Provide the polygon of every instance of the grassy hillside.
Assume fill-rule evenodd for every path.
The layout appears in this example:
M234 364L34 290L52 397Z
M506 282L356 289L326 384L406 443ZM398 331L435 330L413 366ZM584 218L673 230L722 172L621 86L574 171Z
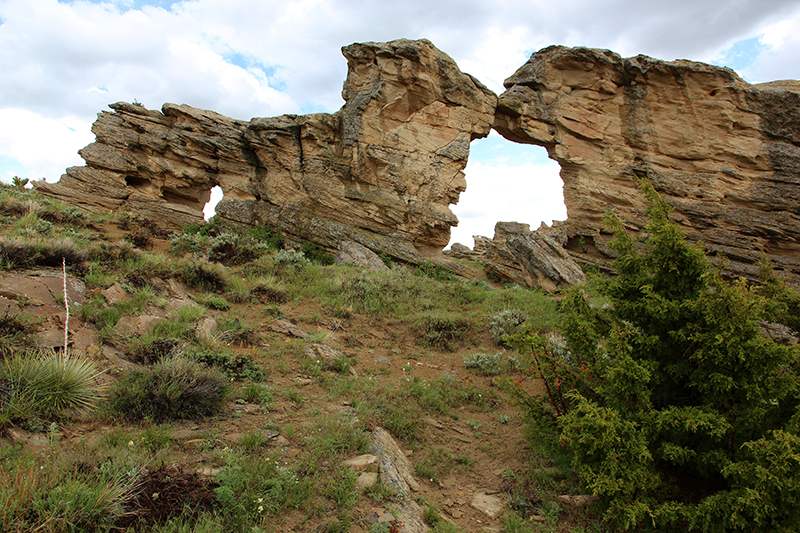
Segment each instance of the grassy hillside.
M3 294L6 310L0 317L0 531L328 531L397 531L397 521L375 521L391 512L398 496L380 482L365 488L355 487L359 474L342 461L369 451L368 430L379 426L388 430L408 456L421 487L414 495L432 531L605 531L593 507L572 507L557 496L581 494L558 450L542 448L526 439L525 415L515 397L542 392L529 376L530 360L503 345L503 335L525 327L546 334L557 321L557 301L537 291L459 280L430 265L419 268L396 264L384 272L367 272L356 266L331 264L331 256L305 243L287 243L271 228L241 230L214 223L167 235L150 221L111 216L97 217L43 199L30 191L11 186L0 187L0 276L62 273L62 260L68 274L86 285L82 303L70 305L69 349L40 347L41 333L64 325L61 314L42 315L40 302L10 289ZM475 492L493 494L506 504L502 515L494 520L470 505ZM64 297L53 291L54 305L64 305Z

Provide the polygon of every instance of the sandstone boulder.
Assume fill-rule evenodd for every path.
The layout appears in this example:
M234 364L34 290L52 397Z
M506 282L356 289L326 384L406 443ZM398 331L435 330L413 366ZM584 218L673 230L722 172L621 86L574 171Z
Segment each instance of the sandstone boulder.
M83 324L75 309L85 302L86 290L84 283L72 275L68 275L64 280L61 270L41 270L24 273L3 272L0 276L0 314L19 317L21 322L28 325L33 330L38 330L35 336L37 345L43 348L58 348L64 346L64 329L67 312L64 302L64 285L66 280L67 299L72 313L68 338L69 343L75 345L70 333L81 330Z
M419 492L419 485L414 476L412 467L405 455L388 432L379 426L372 431L372 451L379 461L380 477L380 482L397 493L399 500L397 504L397 519L402 525L401 531L411 533L424 533L430 531L423 517L423 511L413 498L411 492Z
M455 243L451 245L450 250L448 255L455 258L462 259L470 259L476 256L475 255L474 251L464 245L460 243Z
M556 221L551 228L543 223L539 229L532 232L528 224L522 224L515 222L498 222L495 227L495 234L493 240L483 239L481 245L487 271L503 279L517 283L523 286L537 286L548 292L552 292L564 287L585 281L585 276L580 266L564 248L567 242L566 226Z
M341 243L338 251L334 257L334 264L353 264L361 267L367 270L376 271L388 270L388 268L378 255L368 248L352 241L346 241Z

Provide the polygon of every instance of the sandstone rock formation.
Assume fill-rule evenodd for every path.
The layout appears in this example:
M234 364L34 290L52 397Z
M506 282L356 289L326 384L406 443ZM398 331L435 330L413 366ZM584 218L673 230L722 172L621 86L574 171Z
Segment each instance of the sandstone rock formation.
M165 104L160 112L125 103L112 104L113 113L101 113L93 128L98 140L79 152L88 164L68 169L58 184L37 183L39 191L96 212L127 210L173 227L202 220L202 209L213 186L220 185L225 196L216 209L219 217L244 225L266 224L334 251L347 240L405 261L434 260L468 276L470 268L439 255L457 221L449 208L466 186L463 173L471 140L488 134L491 126L511 141L541 145L561 164L568 219L562 230L570 253L602 265L612 256L601 224L606 211L616 210L634 232L643 226L643 198L637 191L637 179L645 176L675 209L675 217L693 239L702 239L709 250L725 253L735 274L753 275L762 249L794 283L800 283L800 81L749 85L731 70L688 61L665 62L642 56L624 59L611 51L553 46L535 53L505 84L507 90L498 98L427 41L353 44L342 49L349 64L342 109L334 114L290 115L241 121L182 105ZM508 278L554 288L579 278L572 267L555 271L549 266L569 258L550 243L551 236L518 238L502 234L497 242L482 238L475 246L494 253L496 271L509 268ZM552 258L540 259L543 250Z
M486 262L487 271L502 279L512 281L524 286L537 286L549 292L585 281L585 275L582 269L564 248L567 242L566 226L556 221L551 228L544 224L537 230L531 233L529 225L512 222L498 222L495 227L494 238L481 240L482 253L479 259Z
M183 105L164 104L161 113L126 103L111 104L114 113L101 112L93 128L97 141L79 152L88 165L70 168L58 184L38 184L39 191L96 212L126 210L174 227L202 220L202 210L212 187L219 184L225 196L216 208L219 217L245 225L268 224L294 237L307 239L333 250L347 239L413 263L440 252L449 241L450 229L458 221L449 209L465 188L464 170L471 140L490 133L497 96L470 76L461 72L453 60L426 41L399 40L388 43L353 44L342 49L349 67L342 95L346 103L338 113L256 118L246 123Z
M602 231L602 218L609 209L618 212L632 231L642 228L642 197L637 191L637 178L646 176L666 201L675 207L676 219L693 239L701 239L710 250L727 254L734 274L753 275L761 249L797 283L800 275L800 82L790 81L751 85L740 79L732 70L688 61L665 62L642 56L624 59L606 50L552 46L533 54L529 61L504 83L507 90L499 98L494 128L509 140L544 146L561 165L571 250L578 252L577 240L583 235L587 250L611 255L605 245L610 237Z
M366 270L373 271L383 271L388 270L387 265L382 261L380 257L367 247L351 241L345 241L340 244L339 249L334 257L334 264L351 264L360 266Z

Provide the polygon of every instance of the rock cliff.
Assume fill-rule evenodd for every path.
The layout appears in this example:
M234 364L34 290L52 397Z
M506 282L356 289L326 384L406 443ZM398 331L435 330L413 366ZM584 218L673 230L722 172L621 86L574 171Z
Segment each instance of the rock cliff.
M602 220L607 210L617 211L633 231L642 228L642 197L637 192L637 177L647 177L664 199L675 208L675 218L693 239L702 240L709 250L726 253L733 273L752 276L761 249L780 267L790 273L793 282L800 280L800 116L800 82L790 81L751 85L740 79L732 70L684 60L665 62L642 56L624 59L606 50L552 46L533 54L529 61L505 82L506 90L499 98L494 128L511 141L541 145L561 164L571 250L579 253L578 240L585 251L600 256L610 253L605 246L610 236L602 232Z
M343 93L345 105L335 114L288 115L240 121L184 105L165 104L160 112L125 103L111 104L112 112L102 112L92 128L97 141L79 152L87 166L70 168L57 184L38 183L39 191L96 212L126 210L174 227L203 220L202 211L213 186L220 185L225 196L216 208L219 217L245 225L268 224L294 237L307 239L334 250L342 241L355 241L373 250L414 262L431 257L447 262L439 253L449 242L450 228L458 222L449 207L466 187L463 171L467 161L470 140L488 135L493 121L497 96L472 77L461 72L453 60L426 40L355 44L342 48L349 66Z
M266 224L331 249L348 240L406 261L448 262L441 253L457 220L448 207L467 186L463 175L471 140L487 135L492 126L510 141L542 145L561 166L568 220L564 226L532 238L529 231L479 242L496 260L492 269L510 279L556 288L580 278L560 244L584 261L603 265L611 255L601 221L609 209L619 213L632 231L642 228L642 198L637 191L637 178L646 177L675 209L675 218L692 238L727 256L734 274L753 275L762 250L798 284L800 277L800 82L786 81L750 86L729 69L687 61L664 62L643 56L625 58L606 50L552 46L535 53L505 84L506 90L499 98L427 41L352 44L342 49L349 65L341 110L332 114L292 115L239 121L184 105L165 104L160 112L125 103L112 104L94 123L96 142L79 151L87 166L69 168L58 184L37 183L40 191L93 211L128 210L172 227L200 221L211 187L219 184L225 195L216 212L220 217L244 225ZM463 274L469 273L462 263L450 261L450 267Z

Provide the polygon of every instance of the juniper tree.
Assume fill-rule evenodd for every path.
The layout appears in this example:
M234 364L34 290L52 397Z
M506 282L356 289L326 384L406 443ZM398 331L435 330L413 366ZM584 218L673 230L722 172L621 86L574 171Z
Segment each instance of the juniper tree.
M744 280L726 281L699 247L686 241L684 233L669 218L670 207L646 183L641 187L647 198L649 223L643 252L614 216L608 218L615 235L617 277L606 282L603 291L611 304L595 310L579 290L572 290L563 301L563 332L569 352L557 356L529 334L528 347L539 352L541 372L556 372L561 405L555 405L561 442L570 451L576 471L591 492L600 496L607 508L607 516L625 530L640 527L669 531L796 531L800 524L800 439L798 347L780 345L761 333L758 322L773 306Z

